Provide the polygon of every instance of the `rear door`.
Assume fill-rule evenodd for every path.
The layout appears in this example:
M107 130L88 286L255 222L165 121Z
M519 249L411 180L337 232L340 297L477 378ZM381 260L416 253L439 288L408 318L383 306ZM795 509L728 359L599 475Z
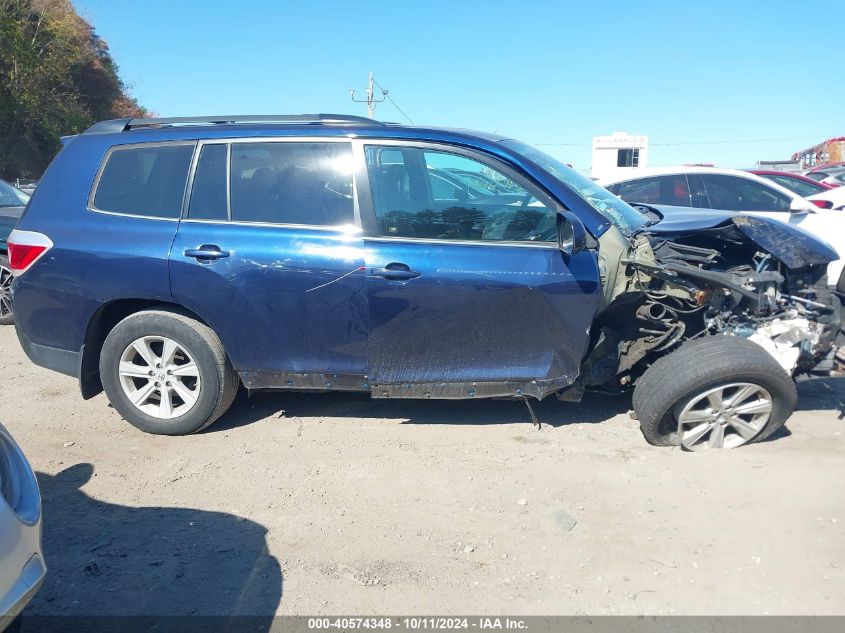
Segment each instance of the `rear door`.
M599 279L595 252L584 251L567 259L556 246L557 205L545 192L509 167L479 153L438 145L363 142L361 152L367 165L368 186L358 188L365 227L367 290L369 301L369 377L374 397L465 398L479 396L532 395L541 397L571 383L577 377L599 298ZM493 188L464 187L458 173L475 172L496 182Z
M218 334L247 388L362 388L367 362L366 342L367 312L362 238L358 227L350 142L341 140L273 139L201 143L197 155L186 217L180 223L171 257L173 299L198 313Z

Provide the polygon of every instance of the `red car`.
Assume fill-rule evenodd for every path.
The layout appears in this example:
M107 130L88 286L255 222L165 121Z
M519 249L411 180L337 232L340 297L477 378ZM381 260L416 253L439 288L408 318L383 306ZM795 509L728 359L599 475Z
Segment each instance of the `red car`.
M822 183L802 175L794 173L772 170L747 170L751 173L755 174L772 181L792 191L798 195L805 198L822 192L834 188L831 184Z

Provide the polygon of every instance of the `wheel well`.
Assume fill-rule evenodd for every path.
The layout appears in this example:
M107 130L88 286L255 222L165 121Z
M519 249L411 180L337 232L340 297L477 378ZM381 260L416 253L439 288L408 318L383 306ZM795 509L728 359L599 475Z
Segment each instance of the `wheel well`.
M89 399L100 393L103 389L99 374L99 357L105 339L114 327L125 318L135 313L153 308L172 311L190 317L207 325L205 321L198 315L180 305L174 303L143 299L121 299L104 304L91 317L86 331L80 364L80 389L84 399Z

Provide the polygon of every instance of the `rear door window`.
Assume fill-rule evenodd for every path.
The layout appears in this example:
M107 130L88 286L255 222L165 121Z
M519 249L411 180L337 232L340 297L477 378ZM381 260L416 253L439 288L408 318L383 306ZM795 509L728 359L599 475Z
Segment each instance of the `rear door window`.
M799 179L786 176L776 175L766 175L765 178L769 179L803 197L807 197L825 191L823 186L807 182Z
M191 144L150 145L111 149L98 181L93 201L93 209L109 212L159 218L179 218L181 211L189 169L195 145Z
M228 144L206 144L201 148L193 182L188 214L188 219L224 220L228 219L228 199L226 179L228 150Z
M652 178L644 178L620 183L614 187L614 193L627 202L642 203L660 203L660 179L656 177Z
M230 173L231 221L324 226L337 226L354 224L353 160L350 143L331 142L277 142L273 143L232 143Z
M671 175L643 178L626 182L616 185L613 191L625 201L646 204L659 204L688 207L692 205L689 188L686 176L682 174Z
M712 208L737 211L788 211L790 207L790 197L766 185L742 177L720 174L702 174L701 177Z

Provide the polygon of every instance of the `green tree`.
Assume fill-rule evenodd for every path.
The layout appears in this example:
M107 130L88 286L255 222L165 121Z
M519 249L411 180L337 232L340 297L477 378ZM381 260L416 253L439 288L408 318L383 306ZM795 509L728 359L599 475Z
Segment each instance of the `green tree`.
M11 179L18 177L38 178L60 148L60 136L78 133L96 121L111 118L143 116L147 114L128 94L105 42L95 32L92 26L76 13L69 0L0 0L0 178Z

